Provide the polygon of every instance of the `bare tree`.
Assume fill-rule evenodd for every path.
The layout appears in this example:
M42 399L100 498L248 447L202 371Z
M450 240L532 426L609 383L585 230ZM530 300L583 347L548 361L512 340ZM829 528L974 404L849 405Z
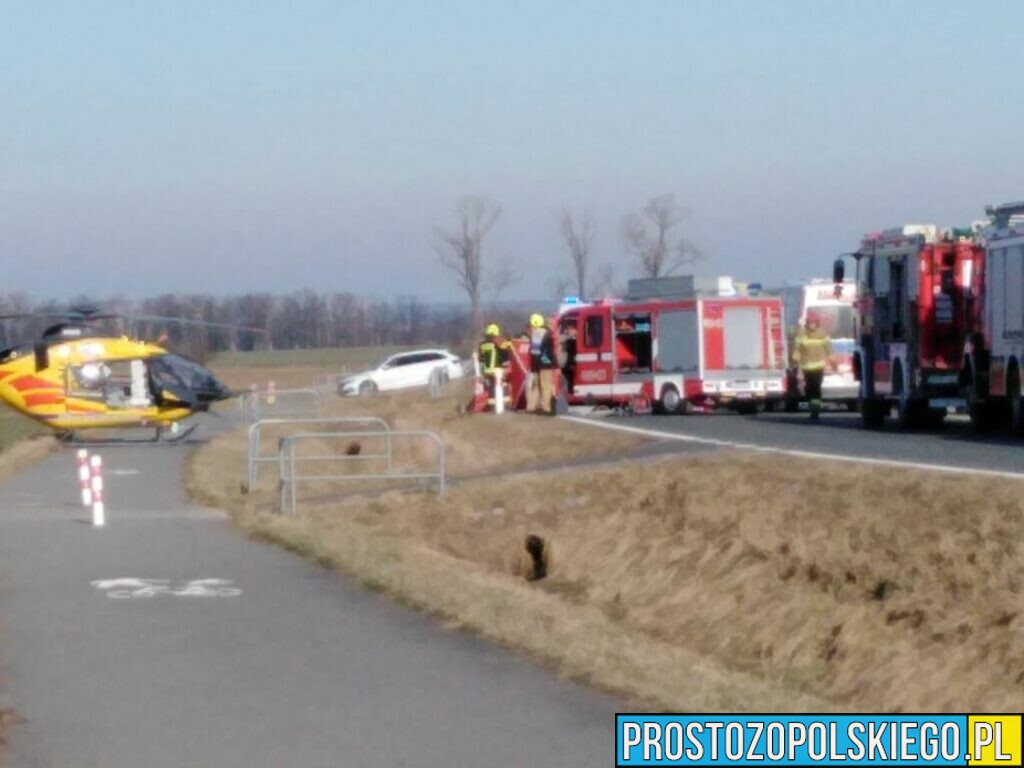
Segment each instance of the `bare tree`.
M484 279L483 260L483 247L485 238L501 214L501 207L486 195L462 197L455 206L457 222L455 229L448 230L439 227L434 229L434 246L444 265L455 273L458 283L466 293L470 302L473 328L474 332L480 329L482 322L481 293Z
M490 300L491 304L497 304L504 292L522 280L522 274L517 264L505 259L490 270L487 278L490 294Z
M559 225L561 237L570 257L575 279L577 294L580 298L584 298L588 292L587 280L590 267L591 257L590 253L595 231L595 225L589 213L585 212L577 219L567 207L562 209L559 219Z
M623 231L626 248L639 260L645 277L656 278L670 274L684 265L700 259L704 256L697 247L676 232L677 228L688 216L688 211L676 202L674 195L666 194L650 198L640 214L630 214L624 219Z

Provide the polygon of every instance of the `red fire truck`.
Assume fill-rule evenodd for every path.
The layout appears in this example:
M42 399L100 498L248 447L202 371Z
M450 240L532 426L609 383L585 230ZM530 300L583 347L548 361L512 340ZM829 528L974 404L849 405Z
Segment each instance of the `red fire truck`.
M997 417L1008 413L1011 429L1018 434L1024 433L1024 390L1022 386L1022 366L1024 362L1024 203L1013 203L987 208L992 223L982 231L980 239L985 248L984 300L981 315L981 327L966 338L962 380L973 423L977 429L988 429Z
M932 225L913 225L867 235L862 241L856 256L858 293L855 329L857 344L854 355L854 373L860 383L859 400L863 422L870 427L880 425L894 407L901 427L941 423L950 406L965 406L960 387L964 341L980 326L981 292L983 286L984 252L970 230L942 230ZM842 280L845 265L841 259L835 263L834 279Z
M623 404L636 401L652 403L661 413L689 412L693 406L727 405L741 411L754 412L759 405L783 399L786 362L782 300L776 296L762 296L738 290L729 278L704 279L684 276L630 281L629 298L563 306L559 318L560 339L575 339L575 353L565 370L569 404Z

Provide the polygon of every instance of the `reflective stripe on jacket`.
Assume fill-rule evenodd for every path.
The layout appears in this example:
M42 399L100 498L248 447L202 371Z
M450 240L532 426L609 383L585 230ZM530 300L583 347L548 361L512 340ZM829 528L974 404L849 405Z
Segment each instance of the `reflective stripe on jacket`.
M793 358L793 362L805 371L814 371L823 370L832 353L831 346L831 341L827 333L820 328L812 331L803 331L795 340Z
M511 345L506 341L493 341L488 339L482 342L478 348L478 355L481 367L484 373L491 373L498 368L504 365L508 358L508 351Z

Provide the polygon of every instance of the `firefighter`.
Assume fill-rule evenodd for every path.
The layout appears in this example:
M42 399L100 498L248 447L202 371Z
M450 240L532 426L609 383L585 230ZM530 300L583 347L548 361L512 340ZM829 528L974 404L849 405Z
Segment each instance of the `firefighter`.
M503 396L503 392L498 392L496 385L496 371L504 369L509 358L511 343L501 338L500 327L493 323L486 327L483 341L478 346L478 358L485 388L489 397L492 401L498 397Z
M553 410L554 384L554 373L558 366L558 362L553 335L547 327L543 315L536 313L530 316L530 385L527 398L527 412L539 411L550 415Z
M813 422L818 420L822 404L822 383L826 366L831 356L831 341L828 333L822 329L817 315L808 313L804 327L795 340L795 348L793 354L793 361L800 369L804 380L805 396L809 405L810 417Z
M484 337L478 348L478 355L483 376L492 376L497 368L504 366L507 361L510 343L502 339L499 326L493 323L486 327Z

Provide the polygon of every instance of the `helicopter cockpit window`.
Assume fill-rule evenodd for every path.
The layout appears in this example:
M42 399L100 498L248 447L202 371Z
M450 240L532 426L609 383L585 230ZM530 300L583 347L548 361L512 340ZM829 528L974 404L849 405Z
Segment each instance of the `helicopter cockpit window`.
M67 396L98 401L112 408L146 407L152 404L152 400L146 378L146 362L142 360L112 360L90 362L68 368L67 381Z
M199 391L218 388L218 383L210 373L203 367L185 358L172 354L167 354L154 359L151 368L154 381L157 385L174 386L180 386L193 391Z

